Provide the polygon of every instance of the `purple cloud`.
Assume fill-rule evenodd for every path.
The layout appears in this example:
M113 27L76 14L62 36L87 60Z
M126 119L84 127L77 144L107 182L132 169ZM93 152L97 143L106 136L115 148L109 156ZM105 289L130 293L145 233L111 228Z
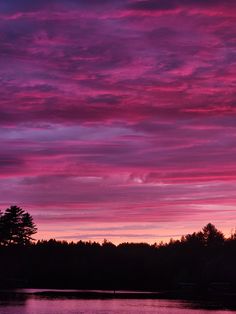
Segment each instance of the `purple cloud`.
M78 231L70 233L70 229L82 224L85 229L81 234L81 238L101 239L106 233L117 242L126 238L153 241L156 232L157 238L180 235L183 228L188 232L196 230L209 221L221 223L225 232L229 231L235 218L234 207L236 203L234 194L236 178L235 157L235 84L236 64L235 45L235 1L192 0L88 1L42 1L38 2L14 0L0 4L1 23L0 72L0 137L1 141L0 170L1 209L13 203L32 211L39 225L39 237L51 237L54 233L59 238L78 239ZM148 231L141 228L135 233L131 227L131 223L148 224L155 220L155 228L149 225ZM108 224L107 229L98 229L97 224ZM114 229L116 224L123 224L122 230Z

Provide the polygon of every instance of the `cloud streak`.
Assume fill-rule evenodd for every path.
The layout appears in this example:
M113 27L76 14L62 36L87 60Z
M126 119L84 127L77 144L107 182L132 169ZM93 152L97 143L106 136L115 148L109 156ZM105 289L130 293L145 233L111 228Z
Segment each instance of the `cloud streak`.
M123 224L125 228L113 234L108 230L108 235L116 241L141 238L154 241L155 230L151 229L149 234L141 228L135 235L124 222L143 224L155 221L157 229L164 224L168 234L179 235L183 229L189 232L209 221L220 222L226 232L233 228L232 221L236 218L234 193L236 181L235 146L236 133L235 112L236 60L235 21L236 9L234 1L178 1L174 0L70 1L63 0L34 2L26 0L0 3L0 34L1 38L0 57L0 137L1 141L0 164L1 207L16 203L33 212L39 225L39 237L51 237L56 226L56 237L78 238L78 232L71 234L70 229L78 225L98 224ZM104 235L104 229L81 231L81 237L101 239ZM164 230L156 232L157 238L163 235Z

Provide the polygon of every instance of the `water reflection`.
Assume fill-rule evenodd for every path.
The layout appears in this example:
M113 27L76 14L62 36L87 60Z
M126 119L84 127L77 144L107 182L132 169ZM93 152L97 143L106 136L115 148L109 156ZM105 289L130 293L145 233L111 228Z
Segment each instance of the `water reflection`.
M236 311L232 309L225 309L219 302L207 301L203 302L199 301L161 300L157 299L78 299L71 297L71 293L77 292L75 291L65 292L64 297L60 297L54 298L47 295L46 290L35 291L24 291L0 292L0 313L5 314L80 314L84 313L89 314L142 314L156 313L165 314L201 314L208 313L226 314L235 313ZM41 295L40 292L45 292L45 295ZM57 295L56 290L53 294Z

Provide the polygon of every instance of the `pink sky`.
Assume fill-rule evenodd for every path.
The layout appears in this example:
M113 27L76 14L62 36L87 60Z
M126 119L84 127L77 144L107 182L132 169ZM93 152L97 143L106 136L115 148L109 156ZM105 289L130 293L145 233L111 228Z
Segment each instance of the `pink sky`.
M236 0L88 0L13 0L0 2L0 93L0 137L1 141L0 164L0 206L2 210L13 204L19 205L32 214L38 226L37 238L53 238L71 240L92 240L101 241L106 238L116 243L127 241L157 242L198 230L210 221L228 235L236 226L236 27Z

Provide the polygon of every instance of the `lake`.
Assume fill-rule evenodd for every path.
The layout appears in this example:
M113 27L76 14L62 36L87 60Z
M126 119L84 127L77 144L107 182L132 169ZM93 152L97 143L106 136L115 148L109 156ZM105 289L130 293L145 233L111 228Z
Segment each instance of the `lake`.
M147 314L151 313L166 314L202 314L207 313L228 314L236 312L235 310L224 308L224 306L217 302L210 301L204 302L176 300L150 299L78 299L68 293L64 296L60 294L59 297L56 292L50 296L37 294L37 291L31 291L27 291L12 293L5 292L0 294L0 313L3 314L80 314L84 313L91 314Z

